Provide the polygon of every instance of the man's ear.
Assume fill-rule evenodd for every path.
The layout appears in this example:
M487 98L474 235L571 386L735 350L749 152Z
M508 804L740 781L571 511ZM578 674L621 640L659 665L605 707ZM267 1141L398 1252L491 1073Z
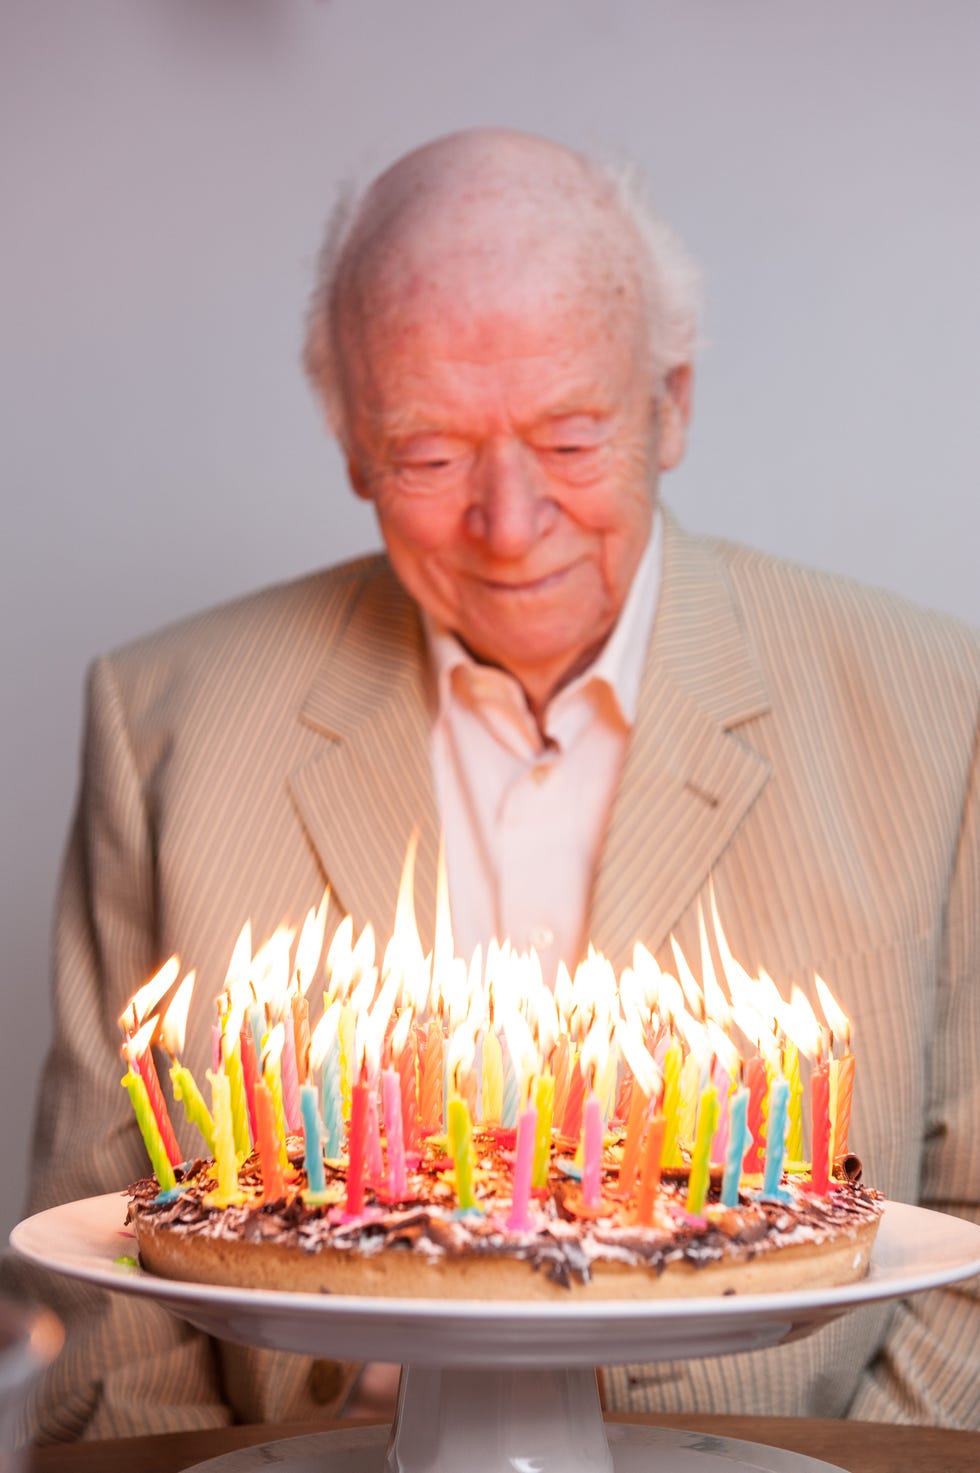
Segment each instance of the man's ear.
M693 385L693 365L683 364L670 371L666 378L659 405L659 470L664 471L673 469L681 460L686 448L687 429L691 417Z

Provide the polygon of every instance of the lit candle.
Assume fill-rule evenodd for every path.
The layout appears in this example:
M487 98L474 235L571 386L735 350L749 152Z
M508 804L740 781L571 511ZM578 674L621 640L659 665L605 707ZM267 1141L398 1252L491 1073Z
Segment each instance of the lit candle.
M298 1083L302 1085L308 1082L310 1040L309 1005L307 998L298 992L294 992L291 998L291 1009L293 1025L294 1043Z
M508 1229L513 1232L527 1232L533 1230L533 1222L530 1216L529 1208L537 1126L537 1112L533 1104L529 1104L518 1118L514 1172L512 1209L507 1220Z
M765 1136L765 1104L768 1087L766 1067L763 1058L757 1055L747 1061L745 1081L749 1094L747 1123L753 1139L745 1161L745 1170L754 1175L763 1172Z
M404 1199L406 1192L406 1167L403 1134L402 1100L399 1074L392 1066L382 1070L382 1084L384 1119L388 1167L388 1193L395 1201Z
M346 1213L350 1217L361 1216L364 1208L364 1191L366 1160L365 1152L367 1132L370 1090L365 1070L361 1075L352 1090L348 1156Z
M649 1097L641 1088L634 1077L632 1088L626 1132L618 1182L620 1191L629 1196L633 1191L640 1159L640 1151L646 1127L649 1103Z
M783 1073L788 1086L786 1151L789 1162L801 1162L803 1157L802 1108L803 1087L800 1073L798 1049L794 1043L787 1042L784 1052Z
M324 1151L327 1159L335 1160L340 1157L344 1143L344 1126L342 1102L339 1036L335 1036L324 1057L321 1074L321 1090L322 1116L325 1129Z
M411 1014L404 1014L409 1021L406 1028L400 1019L393 1034L392 1051L399 1078L399 1086L401 1102L402 1134L404 1150L415 1153L419 1145L418 1065L418 1053L415 1031L411 1024Z
M581 1065L581 1057L578 1053L571 1067L567 1096L561 1130L561 1135L570 1140L578 1140L582 1127L583 1106L585 1093L585 1080Z
M786 1157L786 1144L788 1121L789 1086L785 1078L778 1076L772 1080L769 1095L769 1107L767 1127L767 1139L762 1196L776 1200L785 1200L786 1194L780 1185Z
M304 1142L304 1163L308 1184L308 1193L312 1198L325 1193L326 1184L323 1156L323 1140L324 1132L318 1105L317 1091L313 1085L306 1083L298 1087Z
M258 1077L258 1068L254 1037L251 1027L246 1023L241 1029L239 1037L239 1047L242 1069L242 1079L251 1136L253 1143L258 1141L257 1114L255 1104L255 1087Z
M753 1143L753 1135L748 1123L748 1113L750 1101L750 1092L747 1086L741 1084L735 1091L729 1103L729 1128L721 1193L721 1206L728 1208L736 1208L739 1200L739 1187L744 1158Z
M847 1153L854 1083L855 1061L853 1054L848 1052L831 1066L833 1073L832 1077L836 1085L833 1115L832 1157L836 1158Z
M285 1196L285 1184L280 1162L280 1142L273 1096L266 1079L262 1078L256 1081L254 1093L257 1119L257 1142L263 1182L263 1203L269 1204L282 1200Z
M281 1071L279 1065L283 1031L282 1025L278 1023L264 1041L262 1079L268 1089L273 1111L273 1120L277 1143L277 1158L280 1171L285 1175L290 1170L286 1145L286 1131L282 1089Z
M127 1089L149 1158L161 1190L166 1191L175 1188L176 1180L169 1156L164 1144L154 1112L148 1095L144 1078L130 1065L121 1083Z
M448 1113L448 1136L450 1152L454 1160L458 1208L463 1211L475 1209L477 1205L473 1187L474 1163L470 1117L465 1101L456 1094L449 1100Z
M589 1092L584 1104L583 1121L583 1166L581 1186L583 1205L590 1210L598 1209L601 1202L602 1156L604 1132L601 1102L594 1090Z
M554 1077L549 1073L537 1076L534 1087L534 1101L537 1117L534 1158L532 1173L532 1185L537 1188L547 1187L551 1148L554 1096Z
M282 1049L280 1057L281 1093L285 1130L292 1134L299 1133L301 1126L298 1067L295 1046L295 1032L291 1014L283 1022Z
M444 1123L444 1078L444 1045L442 1025L437 1016L429 1019L422 1072L421 1097L421 1116L423 1129L440 1132Z
M811 1077L811 1112L812 1156L810 1189L815 1195L826 1196L829 1190L831 1135L831 1126L829 1106L829 1071L827 1063L819 1063L814 1066Z
M215 1156L214 1124L210 1113L190 1070L175 1059L172 1063L169 1072L175 1099L183 1103L184 1110L187 1121L198 1129L205 1142L212 1157Z
M687 1212L693 1216L700 1216L703 1212L706 1201L710 1175L711 1144L720 1113L720 1106L716 1089L709 1078L698 1099L695 1138L691 1156L686 1207Z
M235 1148L239 1159L243 1160L249 1153L251 1141L239 1037L234 1029L226 1027L222 1032L222 1063L229 1082L229 1092Z
M663 1148L663 1161L668 1166L676 1166L680 1163L679 1142L680 1106L680 1088L683 1056L681 1046L671 1034L671 1039L663 1058L663 1078L664 1082L663 1113L665 1122Z
M146 1096L157 1126L157 1130L170 1164L174 1166L183 1163L183 1154L175 1136L166 1103L163 1096L151 1050L151 1040L156 1028L156 1019L151 1019L123 1044L123 1051L131 1070L142 1079Z
M657 1112L649 1117L643 1148L643 1154L637 1203L637 1221L641 1226L652 1227L654 1202L660 1183L666 1125L664 1114Z
M483 1041L482 1068L482 1118L485 1123L501 1123L503 1112L503 1060L500 1042L494 1029L490 1025L485 1031Z
M223 1072L209 1070L206 1074L211 1086L214 1152L218 1181L217 1191L208 1194L205 1203L209 1206L224 1207L245 1200L244 1194L239 1191L238 1170L238 1158L235 1144L230 1081Z
M518 1122L518 1113L520 1105L520 1096L519 1083L513 1058L505 1040L501 1050L503 1071L501 1123L507 1129L515 1128Z

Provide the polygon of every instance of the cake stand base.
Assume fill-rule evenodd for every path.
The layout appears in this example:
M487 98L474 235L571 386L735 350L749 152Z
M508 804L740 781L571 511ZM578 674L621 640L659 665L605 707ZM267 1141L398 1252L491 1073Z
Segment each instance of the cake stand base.
M449 1371L407 1368L403 1371L396 1422L390 1430L382 1426L354 1427L256 1445L201 1463L188 1473L264 1473L275 1467L294 1473L450 1473L623 1473L843 1473L826 1462L772 1447L702 1433L602 1422L594 1372L513 1370Z

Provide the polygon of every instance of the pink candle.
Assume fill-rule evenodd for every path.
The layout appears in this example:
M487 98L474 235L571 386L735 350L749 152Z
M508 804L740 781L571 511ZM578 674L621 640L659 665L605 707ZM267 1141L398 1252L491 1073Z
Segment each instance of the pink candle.
M531 1231L533 1225L529 1213L529 1207L537 1126L537 1109L530 1102L518 1118L512 1206L507 1222L508 1229L515 1232Z
M384 1180L384 1168L380 1132L378 1093L377 1081L370 1085L367 1103L367 1123L365 1143L365 1160L368 1179L375 1184Z
M590 1091L584 1106L582 1196L584 1206L588 1209L597 1209L601 1201L601 1180L604 1127L601 1103L594 1091Z
M402 1101L399 1074L391 1066L382 1072L383 1104L388 1166L388 1192L394 1199L402 1200L406 1192L406 1169L403 1136Z
M290 1019L285 1022L283 1029L283 1048L280 1061L283 1095L283 1107L286 1130L291 1134L299 1133L302 1127L299 1093L299 1082L295 1044L295 1032Z
M406 1042L397 1061L397 1067L400 1085L403 1142L406 1150L414 1152L419 1148L419 1120L417 1074L417 1046L414 1031L410 1031Z
M829 1190L830 1116L829 1105L829 1066L825 1063L814 1066L811 1078L812 1156L810 1190L817 1195L826 1196Z
M349 1133L346 1212L350 1216L361 1216L364 1206L364 1190L366 1159L365 1155L368 1120L370 1088L363 1073L353 1088Z

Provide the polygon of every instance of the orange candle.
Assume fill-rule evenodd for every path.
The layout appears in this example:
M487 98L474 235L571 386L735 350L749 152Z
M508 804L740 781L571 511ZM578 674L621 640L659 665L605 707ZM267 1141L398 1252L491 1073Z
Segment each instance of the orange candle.
M279 1137L276 1125L276 1113L271 1090L263 1079L258 1079L254 1087L258 1147L263 1179L263 1203L267 1204L281 1200L285 1195L285 1183L279 1160Z
M666 1121L664 1115L659 1111L648 1118L646 1136L644 1143L637 1204L637 1222L644 1227L652 1227L653 1205L660 1184Z

